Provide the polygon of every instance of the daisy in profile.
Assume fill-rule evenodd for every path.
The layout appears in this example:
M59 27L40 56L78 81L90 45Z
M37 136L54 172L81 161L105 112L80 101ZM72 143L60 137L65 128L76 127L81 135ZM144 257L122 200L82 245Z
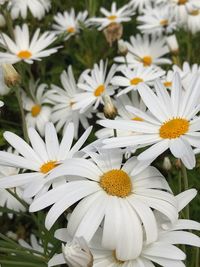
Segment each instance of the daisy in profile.
M79 201L69 218L68 225L68 229L71 236L82 236L88 242L89 242L104 219L102 245L110 249L115 250L117 254L122 259L128 259L136 257L141 253L144 233L145 231L145 242L148 244L155 241L158 235L156 223L152 209L157 210L165 215L170 221L175 222L177 218L177 210L175 198L172 194L167 182L157 169L153 167L147 167L142 164L134 157L131 158L122 166L123 154L122 150L117 149L109 150L101 150L100 148L99 152L88 152L90 159L73 159L66 161L64 165L59 167L47 179L47 183L56 178L65 175L81 176L83 178L78 180L75 178L64 185L51 190L46 194L36 199L30 207L30 211L33 212L54 204L48 212L45 222L47 229L50 229L60 215L69 207ZM124 231L125 224L127 231Z
M176 31L176 23L174 15L173 8L171 5L160 5L162 6L155 7L149 6L144 9L143 10L143 15L137 17L137 21L140 25L136 27L143 33L146 34L154 34L158 36L161 36L162 34L166 35L172 33L175 29Z
M106 148L116 147L133 146L140 143L142 147L152 145L138 156L139 160L143 161L152 159L152 161L169 148L172 154L177 158L181 159L185 166L189 169L194 168L196 161L192 147L200 147L200 137L199 117L196 116L200 109L199 103L200 93L200 80L198 76L194 77L194 78L186 92L183 90L180 77L177 73L174 77L172 84L171 94L168 92L160 81L155 82L155 94L147 85L143 84L138 86L138 91L142 99L149 110L148 115L132 107L127 107L130 112L133 112L146 121L135 122L135 125L126 122L117 120L113 121L109 120L101 121L100 124L104 127L135 131L138 134L134 136L120 137L104 140Z
M122 7L118 9L117 8L116 2L113 2L111 6L111 11L106 10L105 8L101 7L100 12L106 17L102 18L91 18L90 21L91 24L97 25L100 27L97 29L101 30L109 26L110 24L115 23L119 24L122 22L127 22L131 20L131 18L135 13L133 9L130 5L125 5Z
M73 122L75 127L75 137L77 140L78 136L79 124L81 124L86 130L89 126L88 119L92 117L91 114L89 110L85 113L80 114L78 110L74 110L73 107L75 103L74 97L78 94L82 92L78 89L71 66L69 66L67 72L63 71L60 77L61 85L62 83L62 88L53 84L51 86L51 90L48 91L47 95L48 99L54 103L54 106L52 110L51 120L56 124L56 128L58 132L59 131L63 128L64 132L69 122Z
M45 129L45 142L33 127L28 129L28 134L31 145L28 145L22 138L11 132L5 132L4 137L9 144L20 154L18 155L2 151L0 151L0 164L6 166L18 168L25 170L21 173L4 177L0 179L0 188L10 188L18 186L24 186L24 197L32 197L36 195L45 193L52 184L45 184L46 178L52 170L62 164L67 158L71 158L78 151L85 141L90 133L91 127L84 133L76 144L72 146L74 135L74 128L73 124L69 124L61 141L59 145L59 143L55 128L52 123L47 123ZM53 183L53 187L59 184L65 184L66 178L61 181Z
M81 23L86 25L88 24L87 19L88 13L87 11L79 12L76 17L75 12L75 11L73 8L69 11L71 12L66 11L63 13L57 13L54 17L55 24L52 26L56 34L60 34L65 33L66 35L65 40L69 39L71 36L76 34L80 32L81 27Z
M35 82L31 81L29 83L29 89L31 93L33 99L27 96L28 95L24 92L23 91L22 97L23 107L24 109L27 113L25 119L26 119L27 127L32 127L36 129L40 134L40 135L44 136L46 123L50 121L51 111L51 107L46 104L48 104L47 93L46 94L47 85L45 84L38 84L38 82L34 83Z
M80 113L83 113L93 106L93 109L97 109L100 103L103 104L103 97L105 94L109 95L113 95L116 88L116 87L111 85L110 82L116 71L117 67L116 65L112 65L112 66L107 74L107 61L104 63L102 59L99 64L95 64L92 70L88 70L84 72L83 73L80 78L82 80L78 83L78 87L82 92L79 93L74 97L75 103L73 106L74 111L75 110L80 110Z
M188 15L187 24L187 28L192 34L196 34L196 33L200 32L200 7L199 9L195 9L190 11Z
M23 61L27 63L32 64L34 60L41 60L41 58L46 57L52 54L57 52L58 47L46 49L49 46L56 40L55 34L46 32L40 35L40 29L36 30L31 40L29 31L28 24L23 24L22 28L21 26L16 26L14 30L14 41L9 36L4 33L1 34L0 42L3 48L7 50L6 52L0 52L0 58L1 62L13 64L18 62Z
M171 62L170 60L164 57L163 56L170 52L169 51L166 41L163 37L150 36L146 35L143 36L139 34L138 33L135 37L133 36L130 37L130 43L126 42L128 52L126 56L120 56L115 58L116 63L123 63L123 65L127 65L127 63L130 68L135 68L137 65L142 63L145 66L151 66L151 65L155 66L165 64L170 64Z
M111 85L112 84L119 87L125 87L124 89L120 90L117 96L119 96L123 94L126 94L132 90L137 90L137 86L141 83L150 84L157 79L163 76L166 72L161 69L155 68L151 66L149 67L144 67L143 64L138 64L138 66L133 70L127 67L121 68L121 72L124 76L114 76L111 81Z
M51 1L49 0L13 0L9 1L9 8L11 13L11 17L14 19L18 18L20 16L24 19L26 19L28 14L28 11L30 11L31 15L39 20L41 20L44 16L47 11L48 12L51 6Z

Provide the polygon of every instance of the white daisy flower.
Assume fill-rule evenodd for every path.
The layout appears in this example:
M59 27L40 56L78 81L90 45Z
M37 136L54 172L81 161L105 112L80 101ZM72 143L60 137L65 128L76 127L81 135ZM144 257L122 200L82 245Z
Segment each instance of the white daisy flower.
M100 12L106 17L104 18L91 18L90 20L91 24L97 25L100 27L97 29L101 30L105 28L111 24L114 23L120 24L122 22L127 22L131 20L131 18L135 13L133 9L130 5L125 5L122 7L118 9L117 10L117 6L116 2L113 2L111 6L111 11L106 10L105 8L101 7Z
M86 130L89 126L88 119L92 117L90 111L88 110L87 112L80 114L78 110L73 110L73 106L75 103L74 97L81 92L78 88L77 86L71 66L69 66L67 72L63 71L60 77L61 85L62 83L62 88L58 86L52 84L51 87L51 91L50 89L47 93L47 98L54 102L54 106L52 110L51 120L55 123L56 123L56 127L57 131L59 131L63 128L64 132L69 122L73 122L75 127L75 137L77 140L78 136L79 125L81 122L81 124Z
M143 33L150 34L154 34L160 36L163 34L166 35L172 33L175 29L176 31L176 23L174 14L173 9L173 7L169 5L163 5L156 7L152 7L150 6L144 9L143 10L143 15L137 17L137 21L140 25L136 27Z
M54 25L52 26L56 33L59 34L65 33L66 35L65 40L69 39L71 36L76 34L80 32L81 27L80 23L85 24L87 27L88 22L87 21L88 11L79 12L76 17L75 12L73 8L69 11L71 12L66 11L63 13L58 13L54 16L54 20L56 24L52 24Z
M151 6L152 0L132 0L129 2L129 6L130 5L134 7L134 9L138 9L139 12L142 12L144 8L148 7L150 4Z
M30 41L29 29L27 24L23 24L22 28L21 26L16 26L14 30L14 42L10 37L4 33L1 34L0 42L7 52L0 52L0 58L1 62L13 64L18 62L23 61L27 63L32 64L34 60L41 60L41 58L46 57L52 54L57 52L58 47L51 48L47 49L46 48L53 43L56 39L55 34L47 32L44 32L41 36L39 27L35 32L31 40Z
M30 91L33 98L34 99L32 99L26 95L27 94L23 92L22 97L22 101L24 110L27 111L26 117L25 117L28 129L30 127L31 127L35 128L40 134L40 135L44 136L45 132L45 127L46 123L50 121L51 111L51 107L46 104L48 103L47 96L47 91L46 93L47 85L45 84L38 84L38 82L35 83L35 84L31 81L29 84L29 91Z
M0 164L2 165L15 167L27 170L30 172L25 172L15 175L8 176L4 178L0 179L0 188L8 188L25 185L24 196L28 197L32 197L38 194L42 194L48 190L51 184L45 184L46 179L50 172L59 165L61 165L67 158L71 158L78 151L85 141L90 133L91 127L84 133L76 144L72 148L72 144L74 135L74 128L73 124L69 124L61 141L59 145L59 143L55 128L52 123L47 123L45 130L45 142L42 139L34 128L29 128L28 131L31 146L26 143L22 138L11 132L5 132L4 137L9 144L15 148L20 155L15 155L11 153L0 151ZM60 184L65 184L66 179L61 180L61 181L53 183L53 187L54 187Z
M83 180L77 179L55 189L51 190L46 194L34 201L30 207L31 212L42 209L50 205L54 204L47 215L45 223L47 229L50 229L59 216L69 207L79 201L80 201L73 211L69 219L68 226L69 232L71 236L83 236L88 243L90 241L101 223L104 219L102 245L110 249L116 250L117 255L122 259L129 259L137 257L141 252L143 241L144 231L145 233L145 242L149 243L154 242L157 238L157 225L151 208L157 210L162 213L174 223L177 218L177 213L176 202L166 181L156 168L152 167L147 167L137 161L135 157L131 158L122 166L123 152L117 148L113 150L103 150L98 153L92 152L88 152L92 159L74 159L66 161L65 165L58 167L46 181L48 182L56 176L69 175L82 176Z
M14 19L18 18L20 16L24 19L26 19L28 14L28 11L30 11L33 16L34 17L40 20L44 17L46 12L48 12L51 6L51 1L49 0L10 0L9 3L9 8L11 13L11 17Z
M140 144L144 147L151 144L152 146L141 153L138 157L139 160L153 160L166 150L169 148L171 152L176 158L180 158L188 169L194 168L196 161L192 147L200 147L199 117L196 116L200 109L199 101L200 97L200 92L199 88L200 84L200 80L198 77L194 78L189 88L184 92L179 75L176 74L173 81L171 95L167 91L161 82L157 81L155 84L155 94L146 84L139 85L138 91L142 99L149 110L149 115L145 114L139 110L132 107L128 107L129 111L132 111L146 121L144 122L140 121L133 124L117 120L113 121L109 120L101 121L100 124L105 127L136 131L137 135L129 137L121 137L110 139L104 141L107 148L116 147L121 147Z
M103 98L104 94L111 95L113 95L116 88L110 84L110 82L112 78L116 71L117 67L116 65L112 65L112 66L108 73L107 72L107 61L104 63L102 59L99 64L95 64L92 70L88 70L84 72L81 76L82 81L78 84L78 88L79 88L84 91L82 93L78 93L74 98L75 103L73 106L73 110L79 109L81 114L82 113L83 113L87 110L93 105L93 109L97 109L100 103L103 104Z
M119 56L121 57L116 57L115 60L118 63L122 63L125 65L129 64L127 65L131 68L134 68L139 64L143 63L144 66L148 66L155 65L153 66L164 64L170 64L172 60L162 57L166 54L170 52L169 51L167 44L166 46L166 40L162 37L151 36L151 37L147 35L142 36L138 34L135 36L137 37L131 36L130 39L131 44L127 42L128 53L125 57Z
M137 90L137 86L141 83L149 84L151 85L153 81L154 81L159 78L165 74L165 71L162 70L151 66L149 67L144 67L143 64L138 64L136 68L133 70L127 67L119 69L125 77L121 76L114 76L111 81L111 85L112 84L119 87L126 87L120 91L119 92L117 96L119 96L123 94L126 94L132 90Z

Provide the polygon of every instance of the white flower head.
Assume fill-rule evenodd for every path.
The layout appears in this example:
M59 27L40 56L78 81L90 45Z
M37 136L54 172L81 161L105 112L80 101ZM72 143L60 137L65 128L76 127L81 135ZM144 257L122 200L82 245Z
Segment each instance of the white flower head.
M135 131L138 135L109 139L104 141L107 148L116 147L133 146L139 143L145 147L146 146L152 145L138 156L138 160L154 160L159 155L169 148L171 152L176 158L180 158L188 169L194 168L196 161L192 147L200 147L200 142L198 137L200 136L199 117L196 116L200 108L199 102L200 94L199 85L200 87L200 80L197 75L192 81L190 86L185 93L183 89L180 77L177 72L173 79L171 93L166 90L161 82L157 81L155 84L155 94L147 85L143 84L139 85L138 91L142 99L149 110L149 114L145 114L139 110L132 107L127 107L130 112L133 112L146 121L135 122L135 125L129 123L117 120L113 121L109 120L101 121L100 124L105 127Z
M57 52L58 47L46 49L49 46L56 40L55 34L53 33L45 32L40 35L40 30L38 27L33 36L31 40L30 37L29 29L27 24L23 24L22 27L16 26L14 30L14 41L6 34L2 33L0 37L0 42L4 48L8 52L0 52L0 58L1 62L13 64L18 62L23 61L27 63L32 64L34 60L41 60L41 58L46 57L52 54Z
M59 143L56 130L52 123L47 123L45 129L45 141L41 138L37 131L33 128L28 128L28 134L31 145L28 145L22 138L11 132L5 132L4 137L9 144L16 149L19 155L15 155L11 153L0 151L0 164L6 166L15 167L26 170L22 173L8 176L0 179L0 188L10 188L18 186L24 186L24 197L32 197L39 194L44 194L52 184L46 184L46 179L52 170L62 164L66 159L74 156L84 143L90 133L91 128L88 128L75 144L72 146L74 135L74 126L71 122L67 128L60 143ZM64 178L57 182L53 183L53 187L57 186L57 185L66 183L66 179Z
M9 8L11 13L11 17L14 19L18 18L20 16L24 19L26 19L29 11L31 12L32 16L40 20L44 17L45 13L48 12L51 6L51 1L49 0L10 0L9 3Z
M89 23L97 25L100 27L97 29L101 30L113 23L117 23L118 24L122 22L127 22L131 20L131 18L135 13L133 9L130 5L125 5L122 7L118 9L117 8L116 2L113 2L111 6L111 11L106 10L105 8L101 7L100 12L106 17L102 18L91 18Z
M79 109L81 114L88 110L92 105L95 111L101 102L102 105L103 103L103 98L104 94L111 95L113 95L116 88L116 87L111 85L110 82L112 78L116 71L117 67L116 65L112 65L112 66L108 73L107 72L107 61L104 63L102 59L99 64L95 64L92 70L87 70L81 75L81 79L79 83L78 84L78 88L80 88L82 92L79 93L74 97L75 103L73 106L74 110Z
M116 57L115 60L118 63L122 63L123 65L127 65L131 68L135 68L137 65L142 63L145 66L151 66L151 65L155 66L165 64L170 64L171 62L170 60L164 57L163 56L168 53L169 53L169 50L166 43L166 39L162 37L160 37L144 35L137 34L135 37L133 36L130 37L130 43L126 42L128 50L127 56L123 57Z
M45 223L47 229L50 229L59 216L69 207L79 201L69 218L68 225L69 234L73 237L83 236L87 242L89 242L104 219L102 245L116 251L117 255L122 259L130 259L140 255L143 243L144 232L145 234L145 242L150 243L157 239L157 225L151 208L158 210L173 222L177 220L177 213L176 202L166 181L157 169L146 164L138 162L135 157L131 158L122 166L123 153L120 149L108 150L101 150L98 152L88 152L90 159L74 159L66 161L63 166L52 172L47 180L47 183L56 176L71 175L80 176L84 179L74 179L65 185L51 190L46 194L35 200L30 207L30 211L37 211L50 205L54 204L49 211Z
M57 131L61 131L62 127L64 132L69 122L73 122L75 127L75 137L77 140L78 136L79 124L80 124L86 129L89 127L88 118L92 118L90 110L84 113L79 113L79 111L73 109L75 102L74 97L82 91L78 89L77 84L74 77L73 71L71 66L69 66L67 72L63 71L60 77L62 88L53 84L51 86L51 90L49 90L47 94L47 98L52 102L54 106L52 110L51 119L56 125Z
M65 33L66 35L65 40L69 39L71 36L76 34L80 32L81 26L81 24L83 24L87 27L88 23L87 19L88 13L87 11L79 12L76 17L75 12L73 8L69 11L71 12L66 11L63 13L58 12L54 17L55 24L54 22L53 26L52 26L55 32L55 33L60 34Z

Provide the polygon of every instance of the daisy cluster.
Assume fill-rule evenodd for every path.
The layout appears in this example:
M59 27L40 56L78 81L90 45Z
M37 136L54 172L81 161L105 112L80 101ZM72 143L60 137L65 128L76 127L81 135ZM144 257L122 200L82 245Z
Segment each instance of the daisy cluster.
M200 25L200 0L130 0L125 4L107 3L108 8L89 3L86 10L78 11L69 4L55 3L50 0L6 0L0 2L0 94L2 101L0 101L3 142L0 153L0 216L7 214L10 221L25 215L32 219L38 228L28 232L30 242L16 236L18 243L15 250L2 250L17 259L17 248L22 247L20 253L26 252L24 259L32 255L37 263L39 257L48 267L65 264L71 267L157 267L186 267L186 250L179 245L200 247L200 238L191 230L200 230L200 224L190 219L188 204L197 196L197 189L188 187L187 170L197 169L200 150L200 66L195 62L190 39L199 37ZM85 39L90 42L91 35L96 54L89 58L93 51L88 48L79 56ZM5 260L0 248L0 264L9 263ZM171 186L171 175L178 192ZM99 45L103 44L102 54L98 53ZM180 35L189 40L186 45ZM198 267L198 252L196 262L194 267Z

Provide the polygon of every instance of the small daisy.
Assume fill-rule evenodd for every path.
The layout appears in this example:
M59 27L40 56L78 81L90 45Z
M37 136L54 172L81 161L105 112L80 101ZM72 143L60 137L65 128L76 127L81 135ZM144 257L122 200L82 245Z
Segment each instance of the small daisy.
M127 65L131 68L134 68L139 64L143 63L144 66L148 66L155 65L153 66L164 64L169 64L172 62L168 59L163 57L165 54L169 53L169 50L166 41L163 37L147 36L149 35L140 36L142 35L137 34L136 37L132 36L130 37L130 41L131 43L126 42L127 46L128 52L126 56L124 57L117 57L116 56L115 61L119 63L123 63L125 65L129 64Z
M54 20L56 24L52 24L54 25L52 26L56 33L59 34L65 33L66 35L65 40L69 39L71 36L76 34L80 32L81 27L80 23L87 25L88 24L86 20L87 20L88 13L87 11L79 12L76 17L74 9L72 8L70 12L66 11L63 13L58 13L54 16Z
M74 159L66 161L65 165L61 166L50 175L47 183L56 176L71 175L80 176L84 179L70 181L66 184L50 191L46 194L35 200L30 207L31 212L43 209L48 206L54 204L47 215L45 223L47 229L50 229L60 215L69 207L79 201L69 218L68 227L71 236L84 237L87 242L89 242L104 219L103 230L103 237L102 242L105 247L112 249L116 249L116 254L122 259L128 259L137 257L141 252L143 241L144 231L145 233L145 242L149 243L154 242L157 238L157 227L152 208L162 213L174 223L177 218L177 211L175 198L172 194L167 182L157 169L153 167L147 167L137 161L135 157L131 158L122 166L123 155L122 150L116 149L111 150L100 150L98 153L89 151L90 159Z
M86 131L75 145L72 148L72 144L74 135L74 128L73 124L69 124L61 141L59 145L59 143L55 128L52 123L47 123L45 130L45 142L42 139L34 128L29 128L28 131L31 146L26 143L22 138L11 132L5 132L4 137L9 144L15 148L20 155L15 155L11 153L0 151L0 164L3 165L27 170L29 172L24 172L19 174L13 175L0 179L0 188L10 188L18 186L25 186L24 192L24 196L28 197L32 197L38 194L42 194L48 190L51 184L45 184L46 179L50 172L59 165L61 165L67 158L71 158L78 151L85 141L90 133L91 127ZM65 183L66 179L57 183L53 183L53 187Z
M105 28L111 24L114 23L120 24L122 22L127 22L131 20L131 18L135 13L133 9L130 5L125 5L122 7L118 9L117 8L116 2L113 2L111 6L111 11L106 10L105 8L101 7L100 12L106 17L104 18L91 18L90 20L91 24L94 24L99 26L99 28L97 29L101 30Z
M164 33L164 35L172 33L176 28L176 24L173 11L173 7L169 5L163 5L156 7L152 7L150 6L143 10L143 15L137 17L137 20L139 24L140 25L136 27L143 33L150 34L154 34L160 36Z
M119 87L126 87L120 91L117 96L119 96L123 94L126 94L132 90L137 90L137 87L140 83L153 84L151 83L165 74L165 71L162 70L151 66L149 67L144 67L143 64L139 64L134 70L132 70L127 67L121 69L122 74L126 77L120 76L114 76L111 81L111 85L112 84Z
M46 89L47 89L47 85L46 84L42 84L38 85L38 82L35 83L31 82L29 84L29 89L31 93L31 94L34 99L29 98L25 93L22 94L22 98L23 106L24 110L27 111L26 117L25 117L28 129L30 127L37 129L40 134L40 135L44 136L46 123L50 121L51 109L46 103L48 103Z
M83 92L78 94L74 97L75 103L73 106L73 110L79 109L81 114L88 110L92 105L94 109L97 109L100 103L103 104L103 98L104 94L111 95L113 95L116 88L110 84L110 82L116 71L117 67L116 65L112 65L112 66L108 73L107 72L107 62L104 63L102 59L99 64L95 64L92 70L88 70L83 73L81 77L82 82L78 83L78 88L79 88L84 91Z
M75 103L74 96L82 92L78 89L71 66L70 65L67 71L63 71L60 77L62 88L52 84L51 86L51 90L48 91L47 96L54 104L54 106L52 110L51 120L55 123L56 123L56 127L57 131L59 131L63 128L64 132L69 122L73 122L75 127L75 137L77 140L78 136L79 125L81 122L81 124L86 130L89 126L88 119L92 117L90 112L89 110L83 114L84 113L80 114L78 110L73 110L73 106Z
M146 121L144 122L140 121L135 123L134 125L126 122L117 120L113 121L109 120L101 121L100 124L105 127L136 131L138 134L134 136L109 139L104 141L107 148L114 147L122 147L131 145L133 146L139 143L144 146L152 145L138 156L138 160L153 160L166 150L169 148L171 152L176 158L180 158L188 169L194 168L196 161L192 147L200 147L200 131L199 123L200 119L196 115L200 109L199 101L200 97L200 92L199 88L200 84L200 80L198 77L194 78L186 92L183 90L179 74L176 74L172 83L171 94L166 91L162 83L158 80L155 84L155 94L146 84L139 85L138 91L142 99L149 110L148 115L132 107L128 107L129 111L132 111Z
M18 18L20 16L24 19L28 18L27 17L28 11L29 10L33 16L34 17L40 20L44 17L46 12L48 12L51 6L51 1L49 0L10 0L9 3L9 8L11 13L11 17L14 19Z
M41 60L41 58L46 57L52 54L57 52L58 47L51 48L47 49L46 48L53 43L56 39L55 34L47 32L45 32L40 36L40 29L36 30L31 40L30 41L29 30L27 24L23 24L23 27L16 26L14 30L14 41L6 34L2 33L1 36L0 42L4 48L8 52L0 52L0 58L1 62L13 64L18 62L23 61L27 63L32 64L34 60Z

